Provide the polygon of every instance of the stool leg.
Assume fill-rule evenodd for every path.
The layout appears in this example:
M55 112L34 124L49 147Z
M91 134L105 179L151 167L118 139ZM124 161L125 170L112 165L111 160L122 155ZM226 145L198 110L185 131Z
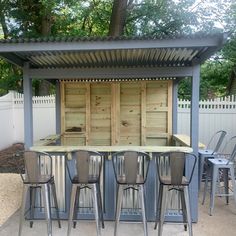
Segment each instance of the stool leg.
M72 185L71 195L70 208L68 221L68 225L67 236L70 236L71 230L72 225L73 215L75 204L75 198L77 187L79 185L73 184Z
M160 217L158 231L158 236L161 236L163 231L163 226L165 218L165 214L167 202L167 195L166 193L168 190L166 186L162 186L163 190L162 188L162 195L160 204L161 206L160 213Z
M212 182L211 192L210 201L210 214L211 216L213 211L215 198L216 190L217 181L218 173L218 169L214 164L213 166Z
M206 173L205 181L203 195L202 205L204 205L205 201L205 199L208 187L208 180L210 173L211 170L209 168Z
M98 198L99 207L100 219L102 223L102 227L104 230L104 223L103 212L102 201L101 192L100 185L101 184L97 183Z
M52 236L52 225L50 207L49 189L49 188L48 184L44 184L42 185L43 195L44 205L45 209L46 219L47 224L48 236Z
M200 191L201 184L203 173L205 161L205 156L204 155L200 155L199 158L200 164L200 168L199 173L200 171L199 176L199 189Z
M119 222L121 210L122 205L123 191L123 187L122 185L118 185L117 197L116 204L116 212L115 221L114 236L118 235L117 234L117 229Z
M190 207L189 192L188 186L184 186L184 194L186 209L187 216L187 220L189 231L189 236L192 236L193 235L192 228L191 210Z
M141 185L139 187L139 193L140 203L142 211L143 224L144 232L144 236L148 236L147 225L146 215L145 204L145 196L144 187L145 186Z
M35 203L35 198L36 196L35 191L36 193L36 188L32 187L30 187L30 228L32 228L33 224L34 215Z
M80 187L78 186L76 190L75 201L74 211L73 216L73 228L76 228L77 211L77 210L79 206L79 201L80 191Z
M156 230L159 218L160 218L161 201L162 197L163 187L164 186L160 184L159 189L158 199L156 205L156 219L154 229Z
M229 203L229 183L228 172L228 168L224 168L223 170L224 184L225 192L226 202L227 206Z
M183 219L184 227L185 231L187 231L187 223L186 225L187 221L187 214L186 205L185 201L184 190L180 189L179 193L180 193L181 202L182 208Z
M54 180L51 184L52 192L54 200L54 202L56 210L57 217L58 223L58 227L61 228L60 218L59 213L59 209L57 200L56 189Z
M29 186L24 184L23 187L22 199L21 208L20 216L19 229L18 236L21 236L22 231L22 227L23 221L25 217L25 207L27 195L28 190Z
M233 163L230 167L231 180L232 182L233 188L233 192L235 204L236 204L236 190L235 175L234 166Z
M100 236L101 234L101 230L99 216L99 212L98 201L97 194L98 196L97 189L97 184L93 184L93 198L94 206L95 214L96 224L97 232L97 236Z

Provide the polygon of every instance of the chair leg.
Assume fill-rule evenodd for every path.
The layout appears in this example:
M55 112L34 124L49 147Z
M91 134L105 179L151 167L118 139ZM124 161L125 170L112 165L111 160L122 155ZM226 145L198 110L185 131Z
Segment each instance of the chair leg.
M93 199L95 214L96 224L97 232L97 236L101 236L101 230L99 216L99 212L98 197L97 199L98 193L97 188L97 184L93 184Z
M205 161L205 156L204 155L200 155L199 160L200 160L200 164L199 177L199 191L200 189L202 180L204 167Z
M34 215L35 203L35 198L36 196L35 191L36 193L36 188L32 187L30 187L30 228L32 228L33 224Z
M163 187L164 186L160 184L159 188L159 192L157 201L156 206L156 219L154 229L156 230L159 218L160 218L161 201L162 197Z
M59 209L57 200L56 189L54 180L51 184L52 192L54 200L54 202L56 210L57 217L58 223L58 227L61 228L60 218L59 213Z
M211 193L210 200L210 214L211 216L213 211L215 198L216 190L217 181L218 173L218 169L214 164L213 166L212 181Z
M236 204L236 190L235 175L234 167L232 164L230 167L230 171L231 179L233 187L233 192L235 204Z
M98 198L99 207L100 219L102 223L102 228L104 229L105 228L104 225L103 211L102 202L102 197L101 192L100 185L101 184L97 183Z
M229 183L228 172L228 168L224 168L223 171L224 185L225 193L226 203L228 206L229 202Z
M70 208L68 220L68 225L67 236L70 236L72 224L73 216L75 202L75 198L77 187L79 185L73 184L72 185L71 195Z
M122 204L123 187L122 185L118 185L117 197L116 204L116 210L115 221L114 236L117 236L117 229L119 222L121 210Z
M24 184L23 187L22 199L21 208L20 216L19 229L18 236L21 236L22 231L22 227L23 221L25 217L25 207L27 195L28 190L29 186Z
M186 225L187 221L187 212L186 205L185 201L184 190L180 189L179 193L180 195L181 202L182 208L183 220L184 226L184 230L187 231L187 223Z
M192 236L193 235L192 228L191 210L190 207L189 192L188 186L184 186L184 195L186 208L186 212L187 220L189 231L189 236Z
M77 210L79 206L79 201L80 191L80 187L78 186L76 190L75 201L74 209L73 218L73 228L76 228L76 225L77 221L76 223L77 215Z
M211 170L209 168L206 173L205 181L203 194L202 205L204 205L207 191L208 187L208 181L210 173Z
M48 184L44 184L42 185L43 195L44 205L45 209L46 219L47 224L48 236L52 236L52 229L51 212L50 203L49 190L49 186Z
M160 214L160 218L158 230L158 236L161 236L163 231L163 226L165 218L166 207L167 203L167 198L166 200L167 196L167 190L165 186L162 186L163 190L162 188L162 193L160 205L161 205Z
M144 236L148 236L147 224L146 215L145 200L145 194L144 187L145 186L141 185L139 187L139 195L140 203L142 211L143 224L144 232Z

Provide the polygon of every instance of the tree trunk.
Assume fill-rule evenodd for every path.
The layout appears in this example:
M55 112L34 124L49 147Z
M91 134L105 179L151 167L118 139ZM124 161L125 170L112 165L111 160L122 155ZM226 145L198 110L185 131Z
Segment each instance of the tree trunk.
M52 22L52 18L50 9L42 9L43 15L42 13L41 24L41 32L42 36L50 36L51 32ZM41 80L38 87L39 91L36 91L34 92L39 94L39 96L45 96L49 95L50 91L50 84L49 82L45 80ZM45 7L43 6L42 6L43 8ZM37 89L36 87L35 89Z
M112 12L110 20L109 31L109 36L119 36L123 35L126 18L126 14L127 8L128 0L114 0L113 5Z

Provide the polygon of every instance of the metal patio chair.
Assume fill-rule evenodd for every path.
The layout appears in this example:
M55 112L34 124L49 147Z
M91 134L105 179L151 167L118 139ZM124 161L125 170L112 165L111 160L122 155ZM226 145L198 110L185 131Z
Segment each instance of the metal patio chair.
M227 133L227 132L223 130L220 130L215 133L214 133L209 142L206 148L207 149L199 150L199 190L203 179L204 170L204 166L207 172L207 159L212 158L214 158L217 154L224 140ZM211 147L211 146L213 146L212 150Z
M24 151L23 153L24 157L25 171L20 170L21 177L23 181L23 192L21 208L20 220L19 227L19 231L18 235L21 236L23 219L25 218L25 211L27 195L29 189L30 193L30 227L34 226L33 225L34 214L36 197L36 190L38 189L42 191L42 195L45 211L47 227L48 236L52 236L52 225L51 210L50 193L50 189L51 189L57 216L58 224L59 228L61 228L56 192L54 177L52 173L52 158L49 154L44 152L30 151Z
M146 236L148 235L147 226L146 214L145 209L145 197L144 186L147 176L149 167L150 157L147 153L130 150L124 150L126 151L117 152L112 155L112 160L116 181L118 186L117 191L116 207L115 220L115 224L114 235L117 236L117 229L119 222L121 211L122 206L123 192L129 189L133 189L139 191L139 197L142 213L143 226L144 230L144 235Z
M223 150L222 154L218 154L214 159L209 158L207 161L209 166L206 176L203 195L203 199L202 204L204 204L207 190L208 186L209 178L211 175L211 180L210 178L211 183L210 200L210 206L209 213L211 216L213 211L214 205L214 200L216 195L219 196L225 196L226 198L226 204L230 203L229 202L229 196L234 196L235 204L236 202L236 194L235 173L235 167L234 163L236 154L236 136L233 136L226 144ZM216 193L217 191L217 183L221 182L222 179L224 182L224 193ZM233 189L233 193L229 193L229 180L231 180L232 185ZM227 149L228 149L231 148L231 153L227 155ZM229 178L229 171L230 173L230 177L232 178Z
M101 235L101 221L102 223L102 228L104 228L103 212L102 205L101 193L100 188L100 176L102 164L102 154L93 151L83 150L78 150L71 153L71 160L67 154L67 160L66 164L72 185L71 197L68 224L68 228L67 235L69 236L71 232L72 225L72 221L74 221L74 229L76 225L76 220L79 204L80 190L87 188L92 190L93 194L93 203L95 215L96 222L97 234L99 236Z
M186 231L188 223L189 235L192 236L192 224L190 204L189 195L189 185L190 185L195 167L196 166L197 158L194 154L190 153L178 152L166 152L160 154L156 156L157 170L160 185L159 188L159 197L157 201L156 210L156 221L154 229L156 229L158 220L159 218L158 232L158 236L161 236L163 231L163 226L165 219L165 214L167 206L167 194L174 190L178 191L180 195L181 203L182 207L183 221L185 229Z

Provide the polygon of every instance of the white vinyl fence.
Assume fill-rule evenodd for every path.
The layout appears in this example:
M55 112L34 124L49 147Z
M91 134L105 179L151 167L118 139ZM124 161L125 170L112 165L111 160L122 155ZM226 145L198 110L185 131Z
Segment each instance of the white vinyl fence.
M227 131L229 137L236 135L236 104L235 97L226 97L224 98L204 101L200 101L199 106L199 141L203 143L207 144L212 134L217 131L222 129ZM0 98L0 150L17 142L24 142L24 130L23 95L12 91L11 91L6 95ZM51 134L55 134L55 97L53 96L37 97L33 97L33 118L34 140L38 140ZM178 107L178 134L190 134L190 101L179 100Z
M23 95L15 92L11 91L6 95L0 98L0 150L13 144L13 143L20 142L24 142L24 120ZM52 96L38 97L33 97L33 122L34 136L34 140L38 140L50 134L55 134L55 98L52 94Z

